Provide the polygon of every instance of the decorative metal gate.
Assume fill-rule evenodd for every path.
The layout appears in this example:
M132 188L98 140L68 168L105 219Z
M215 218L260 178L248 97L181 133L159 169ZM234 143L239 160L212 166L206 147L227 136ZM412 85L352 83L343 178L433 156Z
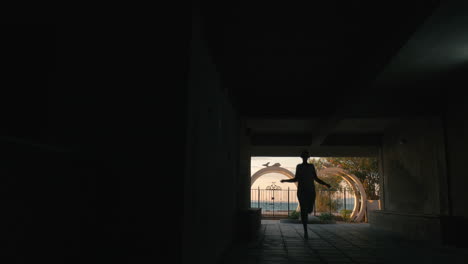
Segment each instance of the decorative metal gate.
M251 190L251 207L262 208L262 217L273 217L275 218L280 217L287 217L291 211L295 211L298 207L298 203L296 195L296 190L289 190L291 189L284 190L273 182L272 185L268 186L264 189L259 189L261 188Z
M297 198L297 190L288 188L287 190L284 190L273 182L272 185L268 186L264 189L251 189L251 207L256 208L262 208L262 217L267 218L287 218L292 212L297 210L299 205ZM317 195L314 208L314 214L327 213L338 215L340 214L342 210L351 210L354 206L355 201L351 188L343 188L338 190L316 190Z

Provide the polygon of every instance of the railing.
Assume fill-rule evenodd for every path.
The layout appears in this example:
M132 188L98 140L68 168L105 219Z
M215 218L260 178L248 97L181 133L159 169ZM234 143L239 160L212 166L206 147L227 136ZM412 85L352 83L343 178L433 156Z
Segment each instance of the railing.
M251 208L262 208L262 217L267 218L286 218L293 212L299 209L299 203L297 197L297 190L288 188L287 190L275 189L251 189ZM339 215L343 209L349 210L353 210L354 204L355 203L354 194L351 189L345 188L337 190L316 190L316 197L314 209L314 215L317 215L321 213L330 213L335 215Z

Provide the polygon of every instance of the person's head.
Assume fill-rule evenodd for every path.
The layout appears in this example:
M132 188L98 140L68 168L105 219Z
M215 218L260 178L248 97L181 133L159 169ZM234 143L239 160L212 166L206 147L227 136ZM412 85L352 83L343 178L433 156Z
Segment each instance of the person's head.
M307 150L303 150L305 151L302 151L301 155L300 155L303 160L307 161L309 159L310 155L308 151Z

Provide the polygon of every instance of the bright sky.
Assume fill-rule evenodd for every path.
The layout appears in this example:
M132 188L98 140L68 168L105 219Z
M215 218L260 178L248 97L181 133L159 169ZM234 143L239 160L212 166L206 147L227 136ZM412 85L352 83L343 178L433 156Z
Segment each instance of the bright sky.
M261 169L266 167L261 165L270 162L269 165L270 166L276 163L280 163L281 167L285 168L289 170L294 174L295 172L296 165L302 163L302 159L299 157L251 157L251 175ZM268 186L274 184L281 187L285 191L288 187L292 190L298 189L294 183L281 183L280 180L283 179L287 179L287 177L281 174L273 173L269 173L271 174L266 174L257 179L251 188L257 188L264 189Z

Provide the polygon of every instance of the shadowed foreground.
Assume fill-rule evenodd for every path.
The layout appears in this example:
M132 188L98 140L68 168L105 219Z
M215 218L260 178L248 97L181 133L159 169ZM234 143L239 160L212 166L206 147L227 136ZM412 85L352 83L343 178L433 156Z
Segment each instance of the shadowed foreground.
M468 249L453 248L406 240L385 232L373 230L368 224L342 224L338 225L332 224L317 224L309 225L309 238L306 242L303 238L302 226L297 224L287 224L276 221L262 221L261 230L257 240L247 244L235 245L225 258L224 263L350 263L468 263Z

